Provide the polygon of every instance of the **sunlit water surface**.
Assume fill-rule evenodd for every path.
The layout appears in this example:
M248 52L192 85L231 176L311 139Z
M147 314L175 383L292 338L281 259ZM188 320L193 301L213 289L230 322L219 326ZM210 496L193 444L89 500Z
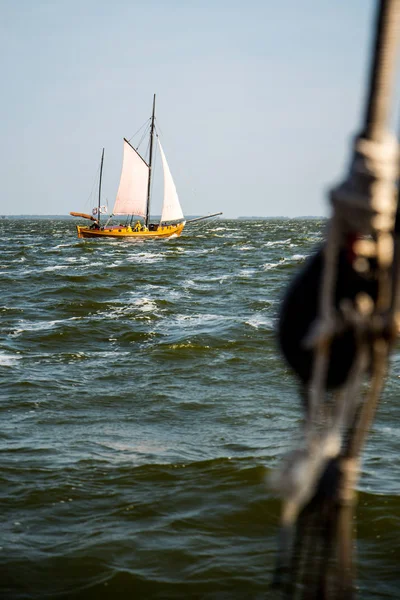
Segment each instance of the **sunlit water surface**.
M269 588L274 565L279 507L266 482L270 471L295 441L301 418L297 385L277 352L274 330L279 300L287 282L322 238L324 222L313 220L218 221L186 229L180 239L141 242L77 240L72 219L4 219L0 221L0 270L1 484L0 597L6 599L188 599L262 599L275 597ZM400 581L399 568L400 419L399 396L400 358L396 353L383 400L365 452L359 498L358 523L358 582L361 598L399 598Z

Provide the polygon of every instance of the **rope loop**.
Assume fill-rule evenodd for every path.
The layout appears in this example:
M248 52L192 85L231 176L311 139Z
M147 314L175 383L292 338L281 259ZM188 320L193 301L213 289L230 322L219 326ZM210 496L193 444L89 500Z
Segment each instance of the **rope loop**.
M397 191L396 184L399 168L399 150L397 138L386 131L380 140L373 140L360 136L355 139L353 156L348 177L330 192L330 200L334 211L341 223L341 228L344 233L354 232L365 235L380 232L388 232L393 230L397 203Z

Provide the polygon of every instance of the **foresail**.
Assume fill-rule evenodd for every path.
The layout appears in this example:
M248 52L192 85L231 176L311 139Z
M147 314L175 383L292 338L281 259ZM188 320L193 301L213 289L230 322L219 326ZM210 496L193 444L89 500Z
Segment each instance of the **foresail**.
M119 187L113 211L114 215L133 215L145 217L147 204L147 194L149 171L149 167L127 140L124 139L124 150L122 170L121 174Z
M161 218L161 222L172 221L178 221L184 219L184 217L175 186L168 164L159 139L158 140L162 161L164 176L164 195Z

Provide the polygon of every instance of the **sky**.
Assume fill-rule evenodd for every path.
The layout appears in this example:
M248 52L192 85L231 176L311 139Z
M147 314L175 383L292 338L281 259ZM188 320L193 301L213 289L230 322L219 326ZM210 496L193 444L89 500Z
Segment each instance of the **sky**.
M66 215L71 211L87 211L102 151L105 146L103 195L112 207L118 186L122 160L122 138L130 138L150 116L153 93L157 93L157 125L185 215L196 215L222 211L225 217L328 215L327 189L343 178L349 161L351 139L361 128L376 0L53 0L0 0L0 215L39 214ZM156 198L152 209L159 214Z

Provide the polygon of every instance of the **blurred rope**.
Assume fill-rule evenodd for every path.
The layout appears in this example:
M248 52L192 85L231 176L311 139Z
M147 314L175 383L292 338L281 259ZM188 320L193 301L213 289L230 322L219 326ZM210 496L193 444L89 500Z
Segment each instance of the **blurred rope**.
M389 354L397 332L396 320L397 304L399 240L395 233L399 163L399 147L397 139L388 130L399 36L400 0L379 0L366 106L362 133L356 137L349 172L345 180L331 191L330 198L333 210L324 247L320 254L319 293L315 317L301 343L303 349L311 354L310 374L301 376L304 384L303 398L306 409L302 446L291 453L273 477L272 483L283 499L277 566L274 585L281 590L286 598L350 600L354 598L353 533L353 517L360 456L369 429L373 420L386 375ZM336 367L334 350L336 341L345 332L351 336L353 350L348 370L342 378L337 376L337 385L328 386ZM342 285L341 266L344 260L349 265L348 270L354 281L366 281L365 285L351 293L337 292ZM302 285L307 285L308 280L305 276ZM309 269L315 269L316 261Z

